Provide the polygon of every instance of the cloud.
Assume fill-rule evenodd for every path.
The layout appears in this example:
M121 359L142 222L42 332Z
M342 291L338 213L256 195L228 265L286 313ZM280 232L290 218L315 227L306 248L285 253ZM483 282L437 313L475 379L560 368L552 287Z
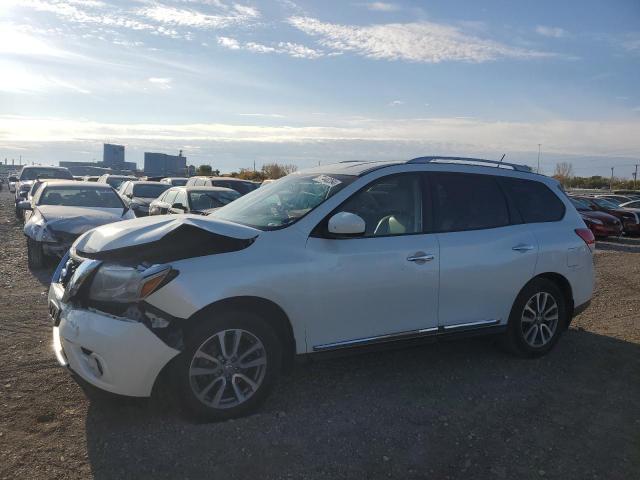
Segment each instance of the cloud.
M392 100L388 105L393 107L394 106L399 106L404 104L406 102L399 100Z
M267 45L255 42L246 42L242 43L232 37L217 36L218 45L231 50L243 50L255 53L267 54L272 53L281 54L285 54L295 58L315 59L326 55L323 51L310 48L300 44L289 42L279 42L272 45Z
M152 84L157 86L162 89L170 89L171 87L172 80L171 78L161 77L151 77L147 79Z
M156 5L152 7L141 9L139 13L148 18L161 23L187 27L191 27L207 29L217 29L224 28L236 25L246 24L260 17L260 13L256 8L235 4L232 10L226 10L222 13L213 15L190 9L177 8L161 5Z
M550 56L552 54L508 46L491 40L465 35L456 27L430 22L400 23L365 26L345 25L326 23L313 18L296 16L288 19L289 23L303 32L318 38L319 44L339 52L352 52L369 58L428 63L438 63L446 61L483 62L504 58L537 58Z
M389 12L396 11L400 10L400 6L396 4L392 3L382 2L371 2L363 4L363 5L370 10L374 11Z
M536 33L545 37L560 38L568 36L568 32L562 28L539 25L535 29Z
M622 42L622 47L626 50L632 53L640 53L640 33L629 33L624 36Z
M237 115L248 117L256 117L275 118L284 118L284 115L272 113L241 113Z
M265 143L314 144L320 142L356 142L375 151L375 145L382 142L391 146L412 148L416 152L424 151L424 144L430 144L434 148L466 154L488 151L515 152L533 151L541 140L547 156L557 154L626 156L634 156L640 148L640 121L586 121L556 120L541 122L518 122L488 121L470 118L413 118L393 120L359 119L332 122L335 126L242 125L215 123L169 124L126 124L104 123L82 119L50 118L0 115L0 143L41 142L98 142L107 137L115 141L184 142Z

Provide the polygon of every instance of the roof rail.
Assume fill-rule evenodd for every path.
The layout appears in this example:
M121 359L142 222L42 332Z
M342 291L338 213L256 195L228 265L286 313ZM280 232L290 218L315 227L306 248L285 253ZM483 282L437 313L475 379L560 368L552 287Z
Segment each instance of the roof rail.
M532 169L528 166L524 165L510 163L494 160L466 157L438 156L425 156L412 159L407 162L409 164L441 163L448 163L477 164L488 164L483 166L491 165L496 168L508 167L516 171L527 172L531 173Z

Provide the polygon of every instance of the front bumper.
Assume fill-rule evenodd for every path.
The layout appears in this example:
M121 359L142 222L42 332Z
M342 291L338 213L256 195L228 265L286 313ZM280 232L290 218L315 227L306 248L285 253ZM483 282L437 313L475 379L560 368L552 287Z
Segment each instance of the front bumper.
M591 224L591 229L594 234L594 236L599 237L618 236L622 235L623 231L622 225L611 226L607 225L601 225Z
M61 365L66 366L87 382L103 390L122 395L142 397L150 396L155 381L162 368L180 352L168 346L141 323L95 310L81 308L61 302L64 291L62 284L52 283L49 294L50 315L54 315L53 342L56 357Z

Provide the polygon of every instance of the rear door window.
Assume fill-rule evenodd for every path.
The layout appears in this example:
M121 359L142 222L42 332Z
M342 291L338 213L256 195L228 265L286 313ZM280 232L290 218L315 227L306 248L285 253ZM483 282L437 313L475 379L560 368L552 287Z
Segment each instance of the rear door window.
M501 177L500 181L503 187L513 202L525 223L529 223L552 222L561 220L564 216L565 212L565 207L562 201L543 183L536 181L505 177Z
M434 218L434 231L439 232L450 232L496 228L509 225L510 221L509 211L505 195L500 188L495 177L491 175L452 173L429 173L429 180L433 198Z

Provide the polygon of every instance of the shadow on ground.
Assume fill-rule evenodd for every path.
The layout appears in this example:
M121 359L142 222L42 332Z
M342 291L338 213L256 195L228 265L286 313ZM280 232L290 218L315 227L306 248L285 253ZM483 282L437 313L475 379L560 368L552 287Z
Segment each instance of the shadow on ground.
M472 339L328 360L297 367L291 376L284 377L260 413L247 418L215 424L194 424L188 420L174 403L158 397L148 401L92 401L86 421L88 453L95 478L347 478L561 478L638 478L640 463L640 345L573 329L566 333L554 351L542 359L523 360L503 354L486 339Z

